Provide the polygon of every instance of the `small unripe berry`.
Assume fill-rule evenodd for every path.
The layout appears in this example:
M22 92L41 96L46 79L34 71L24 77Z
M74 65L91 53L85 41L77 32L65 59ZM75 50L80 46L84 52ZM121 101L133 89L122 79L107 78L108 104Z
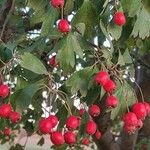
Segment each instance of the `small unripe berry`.
M123 12L116 12L114 15L113 19L115 24L119 26L123 26L126 22L126 20L125 16Z
M85 109L81 108L78 113L80 113L78 114L82 117L84 115L85 111Z
M65 33L69 32L70 30L68 21L65 19L61 19L58 24L58 28L60 32Z
M50 136L51 142L55 145L63 145L65 141L64 142L64 138L61 132L57 131L53 132L52 132Z
M3 84L1 85L0 86L0 96L4 98L8 96L9 95L9 91L10 91L8 86Z
M100 131L98 129L95 134L96 139L100 140L98 139L100 139L102 135Z
M103 86L105 83L106 85L106 82L110 79L108 73L105 71L101 71L97 73L95 77L95 81L99 84Z
M89 145L90 144L90 140L87 138L83 138L82 140L82 144L85 145Z
M112 96L108 96L106 100L106 106L109 107L113 108L117 107L118 103L118 100L116 96L110 95Z
M89 114L94 117L101 115L100 114L100 107L97 105L91 105L89 109Z
M50 120L48 119L41 119L39 122L39 129L41 133L46 134L51 133L52 128L52 124Z
M11 132L10 128L4 128L3 133L5 136L9 136L11 133Z
M136 103L132 106L132 113L133 111L136 115L138 119L144 119L146 117L147 113L145 106L143 103L138 102Z
M91 120L89 120L86 125L86 133L90 135L91 135L95 134L97 127L95 122Z
M51 0L51 4L54 8L59 7L63 7L64 5L64 0Z
M70 130L75 130L78 126L79 128L80 122L79 118L73 115L69 117L68 117L66 121L66 127Z
M104 86L103 86L105 91L109 93L112 93L116 88L116 84L114 82L114 80L113 82L110 78L110 80L108 80Z
M47 119L51 122L51 123L53 129L58 123L58 118L54 115L50 115Z
M10 104L2 104L0 107L0 117L4 118L8 118L11 112L12 112L12 108Z
M21 116L19 112L16 112L14 111L10 113L9 118L10 119L12 123L16 123L21 120Z
M76 142L76 134L70 131L69 131L65 133L64 136L65 142L68 144L75 144Z

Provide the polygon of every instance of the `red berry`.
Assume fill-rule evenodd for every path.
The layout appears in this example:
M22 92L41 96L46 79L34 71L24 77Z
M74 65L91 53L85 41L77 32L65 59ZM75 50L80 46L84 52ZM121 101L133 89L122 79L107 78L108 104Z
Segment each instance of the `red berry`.
M101 71L97 73L95 77L95 81L99 84L102 85L106 84L106 83L110 78L109 79L109 74L105 71Z
M52 132L50 137L51 141L54 145L60 145L64 144L65 140L64 142L64 138L61 132L57 131L53 132Z
M145 106L147 114L150 113L150 107L149 103L145 102L142 103L145 105Z
M93 121L91 120L87 122L86 127L86 132L87 134L92 135L96 132L96 127L97 129L96 123Z
M64 136L65 142L68 144L75 144L76 142L76 134L72 132L69 131L65 133Z
M130 126L125 124L124 127L125 132L131 134L135 132L136 130L136 126Z
M100 139L102 135L100 131L98 129L95 134L96 139L100 140L98 139Z
M21 116L20 113L13 111L15 112L11 112L9 116L10 119L12 123L16 123L21 120Z
M80 113L78 114L82 117L84 115L85 111L85 109L81 108L78 113Z
M51 0L51 4L54 8L59 7L63 7L64 5L64 0Z
M10 128L4 128L3 133L5 136L9 136L11 132Z
M69 24L67 20L65 19L61 19L58 24L58 28L60 32L65 33L70 31Z
M4 118L8 118L11 112L12 112L12 108L10 104L2 104L0 107L0 117Z
M126 20L125 16L123 12L116 12L114 15L113 19L115 24L119 26L123 26L126 22Z
M116 84L114 82L114 80L113 82L110 78L110 80L108 80L104 86L103 86L105 91L111 93L116 89Z
M137 124L137 128L142 128L143 127L143 123L141 119L139 119Z
M41 133L46 134L51 133L52 128L52 124L50 120L47 118L45 119L41 119L39 122L39 129Z
M94 117L101 115L100 114L100 107L97 105L91 105L89 109L89 114Z
M112 96L108 96L106 100L106 106L108 107L112 107L113 108L117 107L118 103L118 100L116 96L110 95Z
M56 66L56 64L55 57L57 56L52 56L54 57L50 58L49 64L54 67Z
M147 113L145 106L143 103L138 102L136 103L132 106L132 113L133 111L136 115L138 119L144 119L146 117Z
M70 130L74 130L80 125L80 121L78 117L71 115L73 116L68 117L66 121L66 127Z
M48 119L51 123L53 129L58 123L58 118L54 115L50 115L48 118Z
M125 124L125 125L130 126L137 126L138 120L136 114L132 113L133 112L129 112L127 113L123 116L123 120Z
M2 84L1 86L0 84L0 96L4 98L8 96L9 94L9 87L6 85Z
M82 144L85 145L89 145L90 141L88 138L83 138L82 140Z

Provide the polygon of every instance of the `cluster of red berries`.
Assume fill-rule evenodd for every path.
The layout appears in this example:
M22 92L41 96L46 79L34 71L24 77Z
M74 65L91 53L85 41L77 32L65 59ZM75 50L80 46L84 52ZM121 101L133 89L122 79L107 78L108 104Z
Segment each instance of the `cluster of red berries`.
M66 127L64 133L63 133L60 131L55 131L56 127L57 126L59 121L56 115L51 115L47 118L41 119L39 122L39 129L41 133L46 134L50 134L50 138L52 143L55 145L61 145L65 143L71 145L76 144L77 142L77 130L81 123L81 118L79 118L84 114L85 110L86 109L82 109L78 111L80 112L79 113L80 117L78 116L73 115L69 116L66 120L65 127ZM95 122L91 119L86 123L85 130L86 134L90 135L94 135L95 133L95 137L98 139L100 139L101 135L101 133L98 129L97 131L97 126ZM93 117L98 116L100 113L100 108L96 105L92 105L89 110L90 115ZM82 137L82 144L87 145L91 142L90 141L88 137L84 137L83 139Z
M112 94L115 89L116 89L116 85L114 81L110 79L110 78L109 74L105 71L101 71L97 73L95 77L95 80L97 84L101 85L104 89L104 90L110 94ZM113 108L117 106L118 104L118 100L116 96L115 95L111 95L107 97L106 102L106 106L109 107Z
M150 105L146 102L137 102L132 106L131 111L131 112L126 113L123 117L124 126L124 130L128 133L133 133L138 129L142 128L143 124L143 121L145 118L150 112Z
M65 33L69 32L70 30L69 24L67 20L62 18L59 22L58 24L58 28L60 32ZM61 10L64 5L64 0L51 0L51 5L55 8L61 8Z
M21 117L20 113L19 113L15 111L13 111L11 104L7 103L9 104L2 104L0 107L0 117L6 119L11 119L9 120L13 123L17 123L21 118ZM10 91L8 86L3 84L1 85L0 86L0 96L4 98L8 96L9 95L9 91ZM9 128L5 128L3 131L4 135L8 136L9 134L10 136L10 130Z

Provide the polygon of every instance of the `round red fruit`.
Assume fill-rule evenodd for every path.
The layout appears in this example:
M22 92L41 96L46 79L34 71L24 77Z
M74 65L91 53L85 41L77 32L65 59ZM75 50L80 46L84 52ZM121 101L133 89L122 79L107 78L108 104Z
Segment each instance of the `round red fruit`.
M10 104L2 104L0 107L0 117L4 118L8 118L11 112L12 112L12 108Z
M118 103L118 100L116 96L110 95L112 96L108 96L106 100L106 106L109 107L113 108L117 107Z
M143 103L145 106L147 114L150 113L150 104L146 102Z
M56 66L56 61L55 60L56 56L54 56L50 58L49 64L54 67Z
M51 142L55 145L60 145L64 144L65 140L64 142L64 138L61 132L57 131L53 132L52 132L50 136Z
M69 24L67 20L65 19L61 19L58 24L58 28L60 32L65 33L70 31Z
M39 129L41 133L46 134L51 133L52 128L52 124L49 119L41 119L39 122Z
M3 133L5 136L9 136L11 133L11 132L10 128L4 128Z
M89 145L90 144L90 140L87 138L83 138L82 140L82 144L85 145Z
M136 114L133 113L133 112L129 112L127 113L123 116L123 120L126 126L137 126L138 122L138 120Z
M12 123L16 123L21 120L21 116L19 112L16 112L14 111L10 113L9 117Z
M79 118L73 115L69 117L68 117L66 121L66 127L70 130L74 130L80 125L80 121Z
M95 134L97 127L95 122L91 120L87 122L86 127L86 133L90 135L91 135Z
M68 144L75 144L76 142L76 134L72 132L69 131L65 133L64 136L65 142Z
M123 26L126 22L126 20L125 16L123 12L119 12L119 11L115 13L113 19L115 24L119 26Z
M58 118L54 115L50 115L48 118L48 119L51 123L53 129L58 123Z
M1 86L0 84L0 96L4 98L8 96L9 94L9 87L6 85L2 84Z
M102 135L100 131L98 129L95 134L96 139L100 140L98 139L100 139Z
M51 4L54 8L59 7L63 7L64 5L64 0L51 0Z
M116 88L116 84L114 82L114 80L113 82L110 78L110 80L108 80L104 86L103 86L105 91L109 93L112 93Z
M89 109L89 114L94 117L101 115L100 114L100 107L97 105L91 105Z
M109 79L109 74L105 71L101 71L97 73L95 77L96 84L97 83L101 85L107 84L106 83L110 78Z
M132 113L133 111L136 115L138 119L144 119L146 117L147 113L146 109L144 104L140 102L135 103L132 107Z
M85 109L81 108L78 113L80 113L78 114L82 117L84 115L85 111Z

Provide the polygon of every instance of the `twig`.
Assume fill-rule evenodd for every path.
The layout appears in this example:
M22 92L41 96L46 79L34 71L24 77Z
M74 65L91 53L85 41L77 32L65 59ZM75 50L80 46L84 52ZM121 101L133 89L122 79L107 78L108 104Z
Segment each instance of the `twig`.
M5 20L3 26L0 37L1 41L7 24L10 16L13 11L13 9L15 5L15 0L13 0L12 3L11 7Z

